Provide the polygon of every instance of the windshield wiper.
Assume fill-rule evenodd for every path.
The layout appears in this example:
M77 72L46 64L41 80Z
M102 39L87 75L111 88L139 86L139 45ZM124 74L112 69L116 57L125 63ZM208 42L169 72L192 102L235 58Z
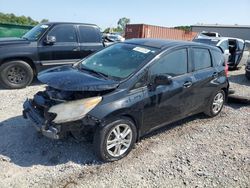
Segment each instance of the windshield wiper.
M90 69L86 67L81 66L80 69L83 70L96 74L105 78L109 78L109 75L106 74L101 72L96 71L92 69Z

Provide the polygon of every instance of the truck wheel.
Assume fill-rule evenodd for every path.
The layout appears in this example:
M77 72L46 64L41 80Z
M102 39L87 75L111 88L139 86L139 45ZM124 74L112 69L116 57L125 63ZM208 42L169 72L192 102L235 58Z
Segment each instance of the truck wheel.
M222 109L224 105L225 101L225 92L222 90L220 90L214 94L210 100L206 110L204 113L210 117L213 117L218 115Z
M23 88L30 84L32 82L34 74L32 69L30 65L24 61L20 60L16 60L14 61L10 61L5 63L0 66L0 81L5 88L12 89L18 89Z
M94 145L95 151L97 155L102 161L109 162L118 160L124 157L130 152L133 147L136 140L137 133L136 128L134 124L131 120L126 118L122 118L112 122L101 128L96 131L94 138Z

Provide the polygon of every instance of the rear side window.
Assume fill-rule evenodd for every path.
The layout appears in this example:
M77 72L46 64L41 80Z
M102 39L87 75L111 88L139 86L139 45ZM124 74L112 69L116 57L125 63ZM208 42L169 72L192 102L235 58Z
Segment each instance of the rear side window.
M97 28L89 26L79 26L80 38L80 42L82 43L86 42L93 43L97 43L101 42L101 36L100 32Z
M208 49L194 48L193 49L193 57L194 67L195 71L211 67L212 63L211 65L211 57Z
M213 57L213 61L215 66L223 66L225 62L225 58L222 53L218 52L219 51L213 51L215 50L212 51Z
M182 50L177 50L166 55L160 58L157 62L152 65L151 69L151 73L152 75L163 74L167 74L171 76L176 76L181 75L187 73L188 66L187 59L187 49L180 49Z
M238 40L238 44L239 50L243 50L244 47L244 43L243 42Z
M225 51L225 50L229 49L228 40L226 40L222 42L219 46L219 48L220 46L223 51L224 53Z
M56 42L76 42L77 40L76 41L76 36L75 29L73 25L60 25L56 26L50 31L48 35L51 36L55 36L56 38Z

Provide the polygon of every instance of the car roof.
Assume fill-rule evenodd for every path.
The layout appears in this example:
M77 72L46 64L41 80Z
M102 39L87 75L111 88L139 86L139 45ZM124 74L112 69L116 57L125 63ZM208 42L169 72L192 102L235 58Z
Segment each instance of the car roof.
M148 39L130 39L125 41L125 43L134 44L138 45L145 46L162 49L165 49L173 47L182 46L203 46L203 47L216 49L218 48L213 47L213 46L196 42L186 41L172 40L156 39L152 39L146 38Z
M84 23L72 22L45 22L40 24L50 24L54 25L61 24L70 24L81 25L85 25L99 27L97 25L88 23Z
M239 38L229 37L202 37L198 38L195 39L198 39L205 40L203 39L208 40L219 40L217 41L221 40L225 40L230 39L243 41L244 43L244 40Z

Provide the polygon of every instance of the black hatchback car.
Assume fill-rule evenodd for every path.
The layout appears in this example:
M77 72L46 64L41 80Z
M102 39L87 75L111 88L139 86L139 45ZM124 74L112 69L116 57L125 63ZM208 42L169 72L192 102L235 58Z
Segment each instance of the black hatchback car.
M88 135L93 135L94 147L97 155L104 161L113 161L121 159L130 152L135 142L144 135L158 128L196 113L203 112L212 117L219 114L226 99L229 85L224 64L224 56L218 48L198 43L149 39L134 39L112 45L92 55L73 66L64 66L48 70L37 77L40 81L48 85L45 91L38 92L33 99L27 99L24 105L23 116L33 121L34 125L43 135L55 139L62 138L70 133L77 138Z

